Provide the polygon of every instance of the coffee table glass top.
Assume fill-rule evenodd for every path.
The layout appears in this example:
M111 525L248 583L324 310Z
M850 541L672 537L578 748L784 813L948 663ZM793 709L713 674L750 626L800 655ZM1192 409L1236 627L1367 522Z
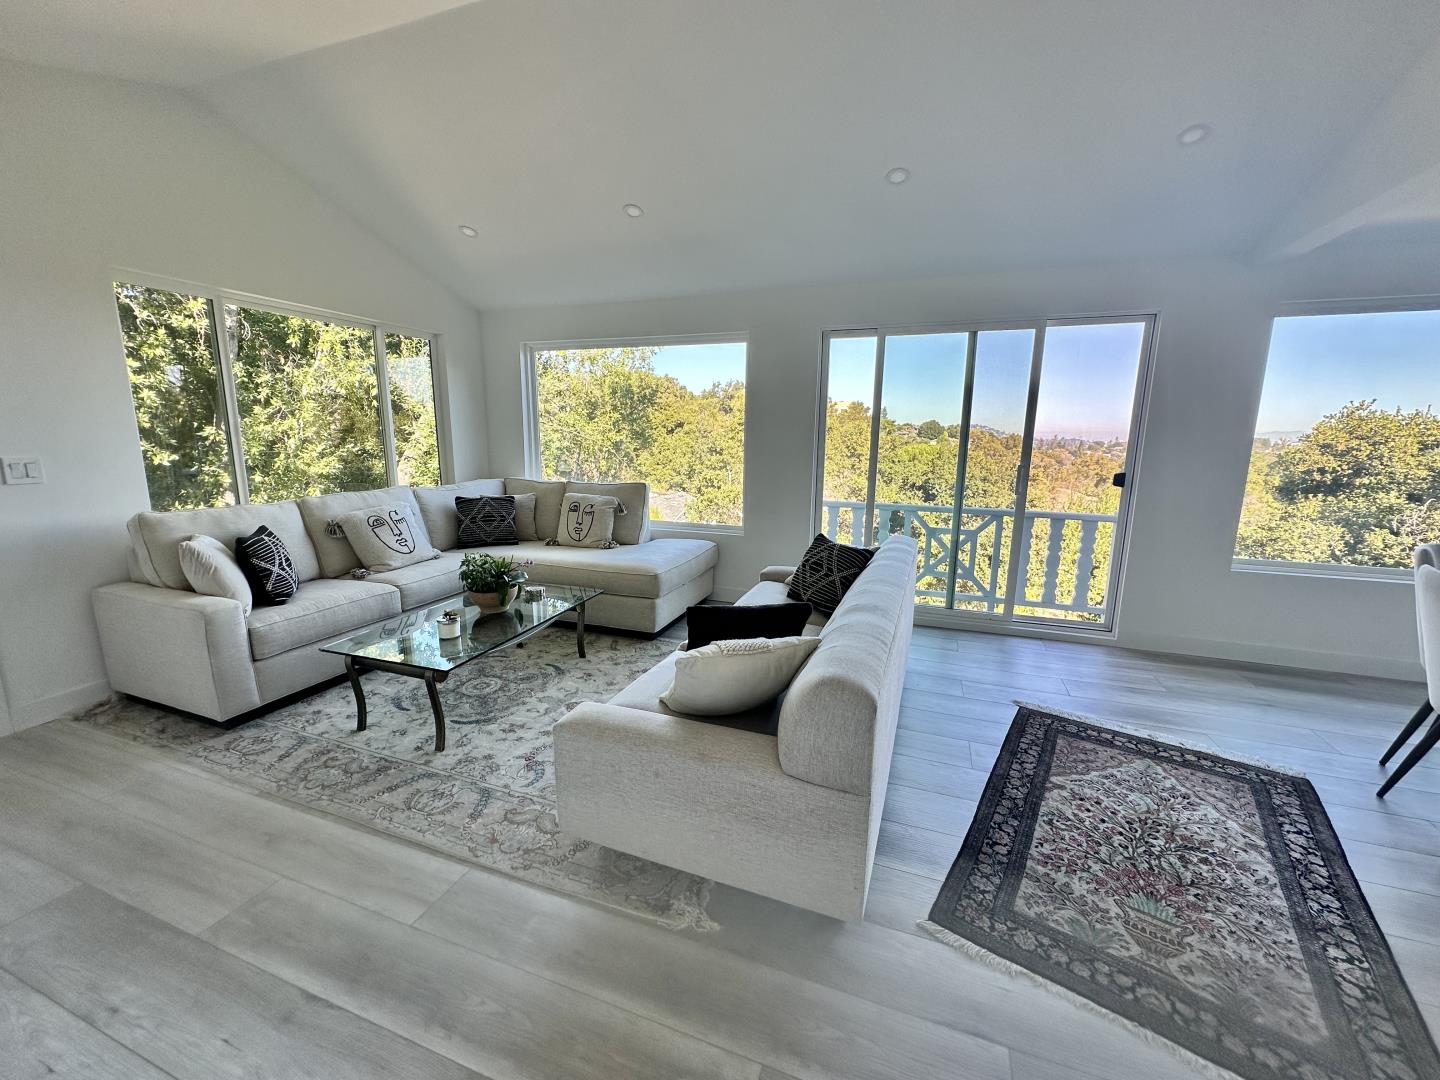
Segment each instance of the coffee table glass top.
M531 604L518 597L507 611L487 614L458 595L424 609L405 613L322 646L321 651L445 673L475 658L525 639L603 592L600 588L571 586L546 586L545 598ZM459 638L441 639L436 621L447 609L461 612L461 632Z

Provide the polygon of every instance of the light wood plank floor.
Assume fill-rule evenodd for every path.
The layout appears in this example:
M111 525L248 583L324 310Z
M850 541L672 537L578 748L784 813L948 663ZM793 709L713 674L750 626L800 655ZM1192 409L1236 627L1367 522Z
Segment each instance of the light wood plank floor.
M918 1078L993 1080L1170 1080L1189 1075L1173 1058L1060 1001L939 945L916 931L961 843L1018 697L1305 769L1319 789L1370 901L1433 1028L1440 1029L1440 760L1413 773L1382 803L1376 757L1424 694L1418 685L1149 655L1098 646L916 628L868 917L846 925L721 885L712 894L717 933L680 933L516 881L245 789L98 732L52 723L0 741L0 1074L20 1077L529 1078L536 1080Z

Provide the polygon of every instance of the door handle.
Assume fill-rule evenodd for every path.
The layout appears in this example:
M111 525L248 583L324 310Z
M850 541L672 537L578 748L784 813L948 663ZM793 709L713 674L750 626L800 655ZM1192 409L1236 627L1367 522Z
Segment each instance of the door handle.
M1112 477L1112 486L1119 488L1125 487L1127 475L1125 471L1115 473Z

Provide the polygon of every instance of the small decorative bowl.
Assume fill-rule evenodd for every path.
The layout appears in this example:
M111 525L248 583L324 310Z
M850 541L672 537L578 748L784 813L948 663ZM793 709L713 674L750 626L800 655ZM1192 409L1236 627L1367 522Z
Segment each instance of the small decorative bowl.
M542 601L545 597L545 590L543 586L537 585L527 585L523 591L523 598L526 603L536 603Z

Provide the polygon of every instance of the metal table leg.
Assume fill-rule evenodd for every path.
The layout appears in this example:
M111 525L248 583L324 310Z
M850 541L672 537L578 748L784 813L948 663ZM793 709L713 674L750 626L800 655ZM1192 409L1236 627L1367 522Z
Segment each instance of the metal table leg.
M427 672L424 678L434 717L435 729L435 752L443 752L446 748L446 728L443 707L438 692L436 676L431 672Z
M576 634L577 654L580 659L586 659L585 640L585 606L583 602L575 608L576 620Z
M362 686L359 677L359 670L353 657L345 656L345 666L356 701L357 709L357 717L356 732L365 731L367 727L367 708Z

